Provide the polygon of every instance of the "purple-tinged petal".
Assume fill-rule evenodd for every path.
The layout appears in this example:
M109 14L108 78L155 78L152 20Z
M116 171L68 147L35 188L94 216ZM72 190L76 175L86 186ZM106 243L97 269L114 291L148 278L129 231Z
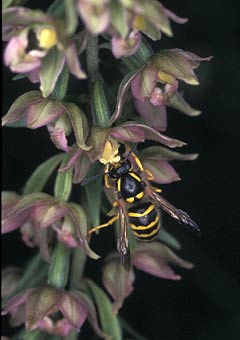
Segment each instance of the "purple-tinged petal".
M60 228L54 225L52 226L55 231L57 234L58 240L63 243L68 247L73 248L79 247L79 244L77 240L76 239L76 229L73 223L72 218L71 220L69 216L64 216L64 220Z
M160 278L174 280L180 280L181 276L174 273L174 272L168 264L161 257L159 258L146 254L142 253L139 253L137 257L133 257L133 263L135 267L149 274Z
M119 37L113 37L111 42L112 44L112 52L115 58L120 58L124 56L125 57L135 54L139 47L141 42L141 36L140 32L136 31L132 31L126 39L123 39Z
M72 220L75 227L78 240L81 246L88 256L96 260L101 256L98 255L90 249L87 238L87 218L85 212L82 207L74 203L73 203L64 204L68 211L68 215Z
M20 293L11 298L7 303L4 309L1 313L3 315L5 315L9 313L12 313L20 306L25 303L29 293L29 291L27 291L23 293Z
M14 216L8 216L11 211L18 202L19 202L20 198L18 195L12 192L3 192L2 195L2 224L1 233L4 234L12 231L22 226L27 219L29 218L29 213L31 212L27 211L23 212L18 215Z
M210 61L212 57L202 58L190 52L184 51L180 49L168 49L160 51L161 53L152 57L152 64L160 71L170 75L187 83L191 85L198 85L199 83L196 75L193 70L197 68L201 61Z
M201 111L193 108L188 104L179 92L175 92L175 94L168 100L167 105L168 106L172 107L185 114L191 116L197 116L201 114Z
M59 320L58 320L55 325L54 334L60 335L60 336L64 337L68 337L72 331L73 329L72 325L64 318Z
M158 146L151 146L141 150L140 154L140 158L149 161L147 160L159 161L166 160L164 161L179 160L195 160L198 156L199 155L195 153L193 154L181 154L177 152L171 150L164 147Z
M31 214L31 218L37 227L41 228L46 228L50 226L58 221L62 219L63 215L64 217L68 211L65 206L59 203L57 203L49 202L48 204L44 204L44 205L39 204L39 206L32 207Z
M83 150L88 151L92 149L92 146L87 145L85 142L89 131L88 122L87 118L85 114L78 106L73 103L62 102L62 106L63 106L71 121L75 136L78 147Z
M188 20L188 18L183 18L178 16L174 13L165 7L165 9L164 10L166 15L173 21L179 24L185 24Z
M137 99L142 102L143 102L151 95L153 91L156 86L157 80L157 75L158 71L156 67L149 65L148 65L140 72L138 72L131 82L131 87L132 95Z
M131 125L133 126L119 126L112 128L111 133L110 135L115 138L121 141L134 142L143 142L145 139L145 135L143 129L140 128L136 126L136 124Z
M138 244L134 252L132 259L134 266L141 270L145 271L145 272L158 277L166 279L178 280L182 279L180 275L176 275L173 270L169 267L168 263L173 263L171 264L177 265L183 268L189 269L193 268L193 264L180 258L168 247L158 242L153 242L146 244Z
M123 304L125 299L133 292L133 283L135 279L134 273L131 267L130 271L128 271L122 266L120 258L114 254L114 255L108 258L104 267L103 272L103 284L106 289L113 299L114 300L113 309L113 314L117 314L119 309L121 308Z
M96 2L92 2L88 0L78 0L78 7L80 15L83 21L90 32L94 34L99 34L105 31L107 28L109 24L110 18L110 12L108 4L109 0L99 0Z
M34 84L39 83L40 81L40 67L35 69L34 70L29 73L28 72L28 77L30 81Z
M43 100L43 98L40 91L31 91L25 93L17 98L12 105L7 113L3 118L2 121L2 125L5 125L9 123L12 123L19 120L25 115L26 109L28 106L34 103L37 103Z
M58 172L64 173L65 172L72 167L81 155L83 152L83 150L75 147L73 147L71 151L71 155L72 155L69 160L65 166L58 169Z
M63 315L72 326L73 327L79 330L81 328L87 317L87 313L88 313L87 309L83 303L82 303L80 298L75 294L71 293L69 293L64 295L64 296L58 304L59 309Z
M48 130L50 134L50 138L51 140L57 148L66 152L70 151L69 150L68 143L64 129L65 128L51 128L51 130L48 126Z
M136 71L128 73L122 80L119 86L117 101L116 105L115 110L110 120L109 124L112 125L120 116L122 112L123 107L126 95L133 79L135 78L136 74L140 73L142 71L143 67L136 72Z
M51 17L46 14L42 11L38 10L33 10L25 7L15 6L3 10L3 21L4 25L12 25L13 27L18 26L28 26L34 24L43 24L45 23L49 24L53 23Z
M6 218L2 220L2 226L1 233L3 234L11 232L20 227L27 221L30 215L30 211L25 211L21 213L20 213L17 215L6 217Z
M86 74L81 68L80 62L77 53L76 47L74 44L70 44L64 51L65 57L66 58L66 62L71 73L79 79L84 79L88 76Z
M48 130L50 134L50 138L57 148L67 152L69 151L68 142L66 136L70 135L71 131L72 133L72 128L70 120L67 115L68 114L64 114L60 116L59 116L57 120L47 125Z
M22 273L20 269L16 267L7 267L2 270L2 285L1 289L2 297L3 299L10 295L15 289L16 288L19 281Z
M88 156L90 160L92 163L101 158L105 148L106 142L109 137L111 130L108 128L102 128L95 126L93 126L91 130L90 143L93 147L92 149L88 154Z
M162 90L160 88L156 87L155 87L149 99L149 102L154 106L163 106L165 103L165 97Z
M57 200L49 195L41 192L36 192L38 193L33 193L26 196L21 199L14 207L8 215L7 217L15 216L33 207L40 206L48 205L53 205L58 203L58 200Z
M90 160L86 153L82 153L74 165L74 169L73 182L75 184L81 183L82 181L86 176L88 171L89 171L91 164Z
M172 166L166 161L155 161L145 160L141 163L143 163L144 168L148 169L152 174L154 178L153 182L161 184L167 184L171 183L175 181L179 181L180 179L179 175L178 174Z
M54 120L65 112L65 109L61 102L55 100L41 99L43 100L33 103L27 107L26 111L27 123L27 127L31 128L32 129L36 129L45 125L46 125Z
M32 290L27 299L26 310L26 319L25 323L27 331L32 331L38 327L40 321L45 317L52 314L58 310L57 306L60 302L64 295L63 291L49 286L46 286L38 288Z
M40 53L39 55L35 54L26 54L25 50L27 46L27 38L24 36L19 36L17 37L13 37L9 42L6 47L4 55L4 60L6 65L10 67L13 72L22 73L27 73L32 71L40 67L41 63L41 61L39 58L43 57L46 53L47 52L37 52Z
M167 127L167 116L166 107L163 105L159 106L155 106L151 104L148 100L142 103L141 101L135 100L134 102L136 109L138 112L144 119L147 124L159 131L165 131Z
M166 136L152 128L145 125L134 122L128 122L122 125L121 124L121 129L125 130L129 135L132 131L136 131L143 136L142 140L133 140L137 142L142 141L146 140L144 139L153 140L159 142L167 146L172 148L177 147L181 147L187 144L179 140ZM118 128L114 128L111 130L113 130Z

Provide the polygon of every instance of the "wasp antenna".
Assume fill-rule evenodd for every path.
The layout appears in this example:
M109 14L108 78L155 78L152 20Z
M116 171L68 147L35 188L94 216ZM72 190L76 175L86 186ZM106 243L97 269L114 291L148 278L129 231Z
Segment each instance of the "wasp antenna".
M135 143L131 146L131 148L129 152L125 158L125 162L130 156L132 152L133 154L133 152L137 146L139 144L137 142Z
M101 173L99 174L85 178L81 183L81 186L83 186L97 179L98 178L103 176L104 174L105 173Z

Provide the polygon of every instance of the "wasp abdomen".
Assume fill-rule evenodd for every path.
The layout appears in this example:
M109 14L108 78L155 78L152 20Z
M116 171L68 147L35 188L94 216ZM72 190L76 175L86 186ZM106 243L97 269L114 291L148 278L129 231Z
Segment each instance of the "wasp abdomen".
M143 198L144 194L144 186L142 182L140 177L135 173L133 172L129 172L129 173L117 179L117 188L118 192L120 192L123 199L129 203L132 203Z
M159 214L154 205L150 202L145 202L139 204L132 207L128 210L129 221L129 225L134 235L138 240L145 241L152 241L157 235L160 228L160 218Z

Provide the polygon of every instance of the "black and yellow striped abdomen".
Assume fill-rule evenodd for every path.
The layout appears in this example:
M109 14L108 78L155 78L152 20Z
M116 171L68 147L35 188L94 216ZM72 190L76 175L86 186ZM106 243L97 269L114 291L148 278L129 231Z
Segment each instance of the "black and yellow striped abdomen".
M134 235L138 240L145 241L152 241L157 235L160 228L160 216L154 205L150 202L144 202L131 207L128 211L129 221L129 225Z
M144 186L141 179L137 173L133 172L127 172L129 173L123 175L117 179L117 184L116 182L117 190L121 195L121 196L126 202L131 203L142 199L144 195Z

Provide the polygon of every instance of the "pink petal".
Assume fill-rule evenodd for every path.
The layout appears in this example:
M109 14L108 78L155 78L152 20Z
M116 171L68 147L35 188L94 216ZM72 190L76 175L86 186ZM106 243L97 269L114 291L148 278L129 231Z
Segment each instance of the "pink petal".
M159 106L155 106L151 104L148 100L142 103L141 101L135 100L134 102L136 109L138 112L144 119L147 124L159 131L165 131L167 127L167 116L166 107L163 105Z
M39 228L46 228L60 220L67 212L67 210L63 205L59 204L53 204L49 204L41 205L33 207L31 213L31 217L32 219L36 224Z
M66 48L64 52L66 60L66 62L69 68L70 72L74 75L79 79L84 79L87 77L86 74L81 68L80 62L78 57L76 48L74 44L71 44Z
M187 22L188 20L188 18L182 18L178 16L174 13L165 7L164 10L165 14L173 21L179 24L183 24Z
M135 54L139 47L141 42L141 36L140 32L136 31L132 31L129 35L129 37L125 39L120 38L115 36L113 37L111 42L112 44L112 52L116 59L117 58L121 58L122 56L126 57Z
M131 87L132 95L137 99L142 102L144 102L146 98L150 97L151 94L155 87L156 87L157 77L158 70L154 66L148 65L140 72L136 74L131 83Z
M49 125L51 124L48 124L48 130L50 134L50 138L51 140L57 148L66 152L70 151L69 150L68 143L65 132L64 128L56 128Z
M72 294L68 293L70 294L65 294L64 298L61 301L58 305L59 309L63 315L72 326L73 327L77 329L80 329L87 317L88 312L86 307L76 295Z
M28 105L27 110L26 108L27 125L29 128L34 129L41 127L48 124L48 123L52 121L61 115L65 112L65 109L61 102L56 101L47 99L42 99L41 101Z
M20 293L11 298L7 303L5 308L4 309L1 314L4 315L14 312L18 307L25 303L26 300L29 293L29 291L24 292L26 293Z
M134 142L143 142L145 138L144 137L144 131L136 126L125 127L119 126L117 127L112 128L111 132L111 136L112 136L121 141Z
M147 254L141 253L143 254L139 254L133 258L133 263L135 267L151 275L161 278L175 280L180 280L181 276L180 275L176 275L169 265L162 259L153 257Z
M167 184L171 183L175 181L179 181L180 179L179 175L178 174L172 166L166 161L153 161L147 160L149 161L143 161L144 168L148 169L152 174L154 178L153 182L163 184Z

